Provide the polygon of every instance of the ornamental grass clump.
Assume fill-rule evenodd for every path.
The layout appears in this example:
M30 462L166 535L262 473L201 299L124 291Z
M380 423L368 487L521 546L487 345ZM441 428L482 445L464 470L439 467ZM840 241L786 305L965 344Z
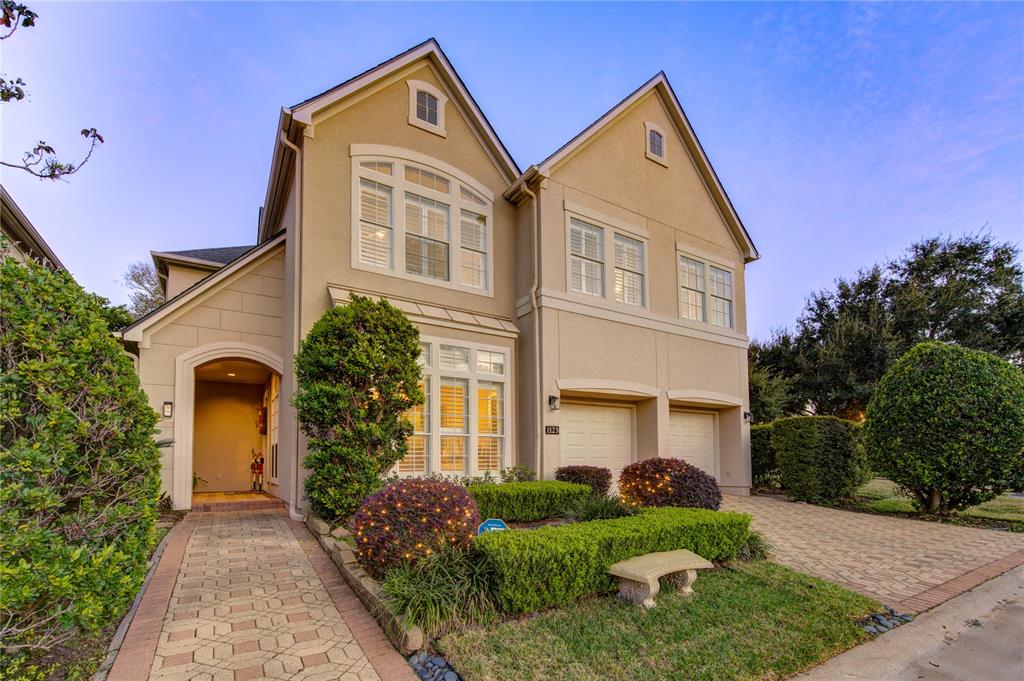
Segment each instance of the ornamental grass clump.
M466 489L455 483L431 479L411 478L390 483L364 500L355 514L352 522L358 560L373 577L382 578L388 570L404 562L414 562L434 554L444 547L466 548L470 545L480 523L480 516L475 502Z
M673 506L716 510L720 507L722 498L719 486L713 477L700 469L680 459L672 458L652 458L631 464L622 470L619 481L621 500L627 505L633 507L650 507Z
M4 256L0 274L0 538L0 679L23 679L43 675L40 658L77 634L98 632L122 614L141 585L155 537L160 458L153 438L157 417L140 385L131 360L111 333L102 300L82 290L67 272L50 270L34 261L21 263Z

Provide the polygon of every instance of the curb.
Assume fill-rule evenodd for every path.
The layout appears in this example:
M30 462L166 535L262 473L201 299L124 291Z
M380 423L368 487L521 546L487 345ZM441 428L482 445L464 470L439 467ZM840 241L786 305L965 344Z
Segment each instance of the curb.
M104 659L97 671L90 677L89 681L105 681L116 660L128 630L156 570L166 546L177 530L184 517L172 527L158 544L149 560L149 567L146 575L131 605L119 624L107 648Z

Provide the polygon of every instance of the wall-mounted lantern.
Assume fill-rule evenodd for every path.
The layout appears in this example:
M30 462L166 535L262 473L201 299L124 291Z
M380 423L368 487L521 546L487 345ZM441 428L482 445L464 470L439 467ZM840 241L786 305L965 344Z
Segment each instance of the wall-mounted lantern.
M743 418L745 422L750 423L751 423L753 419L753 414L749 411L744 411L743 414Z
M171 418L173 415L173 402L165 401L162 407L162 416L165 418Z
M552 411L556 411L560 409L560 397L555 395L548 395L548 403L549 407Z

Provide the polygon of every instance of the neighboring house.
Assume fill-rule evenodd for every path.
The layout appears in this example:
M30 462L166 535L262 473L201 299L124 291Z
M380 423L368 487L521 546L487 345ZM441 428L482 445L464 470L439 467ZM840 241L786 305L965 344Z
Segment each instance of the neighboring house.
M0 228L4 237L8 239L10 243L9 254L22 262L31 257L41 261L56 269L66 269L57 256L29 220L4 187L0 184Z
M231 263L254 247L251 245L241 246L197 249L163 252L151 251L151 255L158 278L166 299L172 298L226 265Z
M165 305L128 327L123 336L139 357L140 378L162 418L162 435L176 441L164 454L164 482L177 508L189 508L195 472L209 482L199 489L244 489L252 449L267 453L269 491L300 512L305 445L289 400L296 389L292 362L300 340L328 307L345 304L350 293L386 298L404 311L421 331L426 404L414 413L415 432L398 474L480 474L522 463L549 479L561 464L595 464L618 471L633 460L678 455L715 475L728 493L747 493L750 483L744 267L759 256L663 74L658 74L540 164L520 171L435 41L431 40L280 114L256 245L223 265L219 250L153 254L170 296Z

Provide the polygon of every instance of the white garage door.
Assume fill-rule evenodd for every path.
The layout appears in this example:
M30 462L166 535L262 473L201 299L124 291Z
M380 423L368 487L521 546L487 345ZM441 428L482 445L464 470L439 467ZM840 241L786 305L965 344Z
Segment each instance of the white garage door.
M689 412L670 412L669 444L669 456L682 459L713 475L717 475L715 463L715 414Z
M616 480L622 468L632 462L633 425L632 409L628 407L599 406L563 403L561 413L560 437L561 441L561 465L588 465L610 468Z

